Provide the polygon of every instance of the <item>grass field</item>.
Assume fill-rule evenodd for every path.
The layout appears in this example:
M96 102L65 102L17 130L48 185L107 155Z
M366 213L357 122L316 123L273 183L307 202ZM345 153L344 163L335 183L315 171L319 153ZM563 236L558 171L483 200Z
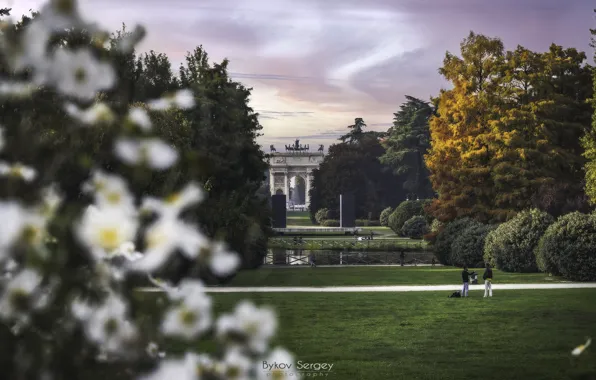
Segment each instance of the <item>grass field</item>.
M397 266L387 267L362 266L358 267L343 267L339 267L298 268L294 267L272 268L266 267L249 271L240 271L237 275L227 286L347 286L370 285L434 285L457 284L461 283L461 269L450 267L401 267ZM549 277L541 273L525 274L501 272L495 269L494 274L495 284L504 283L548 283L565 281L558 277ZM472 269L479 273L480 279L483 269Z
M288 211L286 219L288 227L295 226L313 226L313 225L310 219L309 212L307 211L303 212L299 211Z
M595 379L596 367L596 355L591 346L580 358L572 360L569 352L589 335L596 336L596 290L576 289L572 290L547 290L503 291L493 298L483 299L479 291L472 291L469 299L450 299L442 292L401 293L261 294L218 294L214 296L216 310L229 312L239 299L248 298L260 305L272 305L278 314L280 326L274 345L281 344L296 355L296 359L304 362L333 364L332 372L318 374L327 379L346 379L397 380L401 379L434 380L480 379L485 380L522 379L560 380L565 379ZM147 298L146 313L155 315L160 295L142 294ZM195 344L206 352L215 348L209 341ZM172 345L167 348L168 353L183 351L185 347ZM146 331L155 330L147 326Z

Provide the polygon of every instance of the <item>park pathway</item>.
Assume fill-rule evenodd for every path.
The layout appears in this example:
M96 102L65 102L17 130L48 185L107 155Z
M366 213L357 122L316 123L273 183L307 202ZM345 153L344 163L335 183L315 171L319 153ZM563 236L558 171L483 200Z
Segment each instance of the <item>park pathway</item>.
M244 293L307 292L315 293L326 292L406 292L429 291L450 291L461 290L461 285L426 285L404 286L343 286L321 287L225 287L221 286L207 287L206 293ZM531 290L554 289L567 289L596 288L596 283L573 283L534 284L493 284L493 291L508 290ZM141 291L150 292L161 292L162 290L158 288L142 288ZM470 290L484 290L484 285L469 285Z

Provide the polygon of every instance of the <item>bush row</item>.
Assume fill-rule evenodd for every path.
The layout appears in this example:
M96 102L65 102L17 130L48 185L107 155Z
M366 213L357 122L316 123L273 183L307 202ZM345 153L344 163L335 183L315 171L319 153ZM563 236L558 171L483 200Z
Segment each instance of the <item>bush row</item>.
M426 235L432 235L435 255L442 264L449 265L477 267L486 262L499 269L508 272L536 272L540 271L555 275L560 275L572 281L596 281L596 216L576 212L561 216L556 220L545 212L534 209L520 212L512 219L499 225L485 225L469 218L461 218L443 226L437 225L436 230Z

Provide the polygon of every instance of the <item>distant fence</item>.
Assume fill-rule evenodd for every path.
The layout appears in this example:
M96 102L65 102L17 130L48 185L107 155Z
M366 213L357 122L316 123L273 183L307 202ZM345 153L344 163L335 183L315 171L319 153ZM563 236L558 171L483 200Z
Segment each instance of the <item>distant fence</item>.
M264 265L309 265L308 255L313 254L317 265L395 265L401 263L400 252L348 252L326 251L290 250L270 250L264 259ZM434 254L428 250L424 252L405 252L404 264L412 265L423 264L431 264Z
M306 239L299 243L287 238L271 238L268 244L270 248L301 250L348 250L353 251L357 250L378 251L395 251L404 250L423 251L427 249L427 243L421 240L401 239L379 239L358 241L350 239L340 240L328 239L314 240Z

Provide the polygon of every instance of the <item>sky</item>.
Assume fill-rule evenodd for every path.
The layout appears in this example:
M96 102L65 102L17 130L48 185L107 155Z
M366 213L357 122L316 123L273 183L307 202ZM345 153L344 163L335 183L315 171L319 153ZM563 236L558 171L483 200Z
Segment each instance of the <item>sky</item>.
M167 54L176 68L188 52L202 44L213 61L230 60L229 68L233 78L252 88L251 107L260 114L263 136L258 139L267 152L273 143L279 152L296 139L316 150L317 144L332 145L357 117L362 117L370 130L385 131L391 124L393 116L408 95L427 100L449 85L437 73L446 52L458 53L460 44L470 31L501 39L508 50L520 45L536 51L545 51L553 43L586 51L591 63L590 28L596 27L593 10L596 6L591 0L243 0L81 0L82 12L110 30L118 30L124 22L130 28L140 23L148 29L148 36L139 47L140 51L153 50ZM44 0L0 0L0 7L11 6L15 17L40 8Z

